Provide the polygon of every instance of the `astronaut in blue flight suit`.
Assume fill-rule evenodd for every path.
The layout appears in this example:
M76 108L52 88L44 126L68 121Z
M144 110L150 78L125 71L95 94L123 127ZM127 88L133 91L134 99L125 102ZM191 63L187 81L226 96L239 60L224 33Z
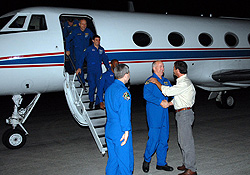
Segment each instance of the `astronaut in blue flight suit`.
M147 120L149 129L148 135L148 139L144 155L144 160L142 168L144 172L148 173L149 169L149 165L152 157L156 151L157 157L157 164L156 169L160 170L171 171L174 169L169 166L166 161L167 152L168 148L169 130L169 122L168 107L167 103L168 97L164 96L155 84L149 82L149 79L152 77L156 78L162 84L166 86L172 86L169 81L169 80L163 77L164 69L164 64L160 61L155 61L152 65L153 71L153 75L146 80L144 87L144 98L146 101Z
M115 68L114 73L116 78L114 83L109 86L105 93L105 100L107 115L107 120L105 128L105 135L108 151L108 159L106 169L106 175L132 175L134 166L134 161L132 139L131 112L131 96L129 91L125 85L130 79L130 74L128 66L124 64L120 64Z
M64 25L63 30L63 36L65 41L66 39L74 29L78 28L79 27L78 23L79 24L78 20L71 18L70 18L64 23L63 27Z
M73 30L79 27L79 25L77 24L79 24L78 20L72 18L68 18L66 22L64 23L63 32L64 41L66 41L66 39ZM74 48L74 44L72 39L70 42L70 56L74 64L75 64ZM69 72L74 72L74 69L71 62L69 61L68 60L65 64L66 70Z
M87 71L88 77L87 75L88 80L89 90L89 97L90 101L89 108L92 109L93 109L94 99L94 95L96 87L98 87L99 81L99 79L102 73L102 67L101 69L102 62L103 62L107 69L107 70L111 68L110 67L108 60L108 57L105 52L103 47L100 46L100 36L96 35L94 35L93 38L93 44L86 49L85 50L82 55L80 59L76 61L76 70L77 68L76 74L78 74L82 72L81 68L82 68L85 59L87 62ZM99 107L99 100L100 99L96 98L96 103Z
M101 75L99 85L97 88L97 97L98 97L100 102L100 108L102 109L103 109L104 111L105 107L103 100L103 94L106 90L114 81L115 80L114 69L119 63L120 62L116 59L112 59L114 60L111 60L111 69L110 69ZM96 110L98 107L97 106L99 104L94 105L96 106Z
M69 57L70 53L70 43L73 39L75 57L76 61L76 62L80 60L84 51L90 44L90 42L94 35L92 31L91 30L87 28L87 23L85 19L81 19L79 22L79 27L72 31L66 39L66 53ZM85 83L84 77L84 73L83 70L80 74L80 77L83 83ZM83 67L83 64L82 65Z

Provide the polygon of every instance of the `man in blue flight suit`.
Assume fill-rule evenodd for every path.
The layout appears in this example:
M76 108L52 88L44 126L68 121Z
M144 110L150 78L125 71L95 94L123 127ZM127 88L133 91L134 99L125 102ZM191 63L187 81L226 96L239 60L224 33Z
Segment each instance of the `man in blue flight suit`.
M114 73L116 78L113 84L110 85L106 91L105 96L105 100L107 115L107 122L105 128L105 135L108 151L108 159L106 169L106 175L132 175L133 171L134 163L133 149L132 140L131 112L131 96L129 91L125 85L129 81L130 77L129 67L124 64L120 64L114 69Z
M156 61L152 63L153 75L146 80L144 87L144 98L146 101L147 120L149 129L148 135L148 139L144 155L144 161L142 167L143 170L146 174L149 170L149 166L152 156L156 151L157 157L157 164L156 169L161 170L169 171L173 171L172 167L168 166L166 159L168 147L169 131L169 125L168 104L167 102L168 98L163 95L159 89L155 84L149 82L149 79L152 77L156 78L162 84L166 86L172 86L169 81L169 80L163 77L164 69L164 64L160 61Z
M78 20L72 18L68 18L66 22L65 22L63 26L64 26L63 29L63 35L65 41L66 39L75 28L79 27L78 23L79 24Z
M87 23L85 19L81 19L79 22L79 28L77 28L70 33L70 34L66 39L66 53L69 57L70 53L70 43L73 39L74 46L74 49L76 62L80 60L84 51L90 44L90 42L94 35L92 31L91 30L87 28ZM84 74L83 70L80 74L80 77L84 85L85 82L84 78ZM83 64L82 65L83 67Z
M93 109L94 101L94 95L96 87L98 87L99 81L99 79L102 73L102 67L101 69L102 61L108 70L110 67L108 60L108 57L105 52L103 47L100 46L100 36L96 35L94 36L93 37L93 44L86 49L85 50L82 55L81 58L82 59L77 60L76 65L76 70L77 68L76 74L81 74L82 70L80 69L84 66L83 65L85 59L87 62L88 86L89 84L89 98L90 100L89 109ZM99 100L97 97L96 102L96 104L99 104Z
M79 25L77 24L79 24L78 20L75 19L75 20L72 18L68 18L66 22L64 23L63 32L64 42L66 39L73 30L79 27ZM75 64L74 47L73 40L71 40L70 43L70 56L73 62L73 64ZM70 59L66 59L65 66L67 71L71 73L72 72L74 72L74 69L72 65L71 61L68 60Z
M117 59L113 59L112 61L111 59L111 69L110 69L101 75L99 85L97 89L97 97L99 98L100 104L95 104L95 109L96 109L100 108L104 110L105 108L105 106L103 100L103 94L106 90L114 81L115 80L114 69L119 63Z

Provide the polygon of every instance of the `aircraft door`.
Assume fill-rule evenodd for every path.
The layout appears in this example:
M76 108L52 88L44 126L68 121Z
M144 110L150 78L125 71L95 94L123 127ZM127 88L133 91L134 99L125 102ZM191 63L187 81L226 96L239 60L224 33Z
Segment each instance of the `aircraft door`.
M87 28L91 30L94 34L96 34L96 30L94 25L92 17L91 17L87 15L76 15L68 14L64 14L60 16L60 20L64 42L65 54L65 71L71 74L75 72L76 50L73 49L77 46L76 45L74 42L74 39L69 42L71 43L67 43L66 40L70 33L72 33L72 31L78 28L79 28L79 22L81 19L85 19L87 23ZM66 53L66 44L70 44L70 53L68 56ZM89 40L88 46L92 44L92 40ZM83 71L86 72L86 71L87 70Z

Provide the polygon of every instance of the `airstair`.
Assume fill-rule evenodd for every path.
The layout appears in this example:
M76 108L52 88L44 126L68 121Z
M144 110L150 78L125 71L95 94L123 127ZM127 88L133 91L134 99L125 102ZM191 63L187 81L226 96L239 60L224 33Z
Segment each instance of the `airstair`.
M82 126L88 126L91 132L99 150L104 155L107 150L107 147L105 139L105 133L106 115L106 111L101 109L96 110L94 109L89 109L89 103L88 90L88 86L84 87L81 87L81 83L77 80L77 78L76 74L72 75L70 75L66 72L65 71L65 75L64 90L68 105L73 116L76 121Z

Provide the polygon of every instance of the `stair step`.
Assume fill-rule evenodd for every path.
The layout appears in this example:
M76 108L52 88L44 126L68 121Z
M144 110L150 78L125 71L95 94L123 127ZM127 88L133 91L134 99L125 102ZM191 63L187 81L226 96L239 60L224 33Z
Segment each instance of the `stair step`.
M97 110L93 110L87 111L90 118L90 119L98 117L105 117L106 119L106 114L105 110L99 109Z
M103 137L101 136L105 137L105 127L99 127L101 128L97 128L95 129L99 137Z
M92 119L91 121L94 127L100 127L105 125L106 124L106 120L108 119L105 118L99 118L95 119Z
M107 147L105 137L101 138L100 139L100 140L104 148L105 147ZM105 145L106 146L104 146L104 145Z

